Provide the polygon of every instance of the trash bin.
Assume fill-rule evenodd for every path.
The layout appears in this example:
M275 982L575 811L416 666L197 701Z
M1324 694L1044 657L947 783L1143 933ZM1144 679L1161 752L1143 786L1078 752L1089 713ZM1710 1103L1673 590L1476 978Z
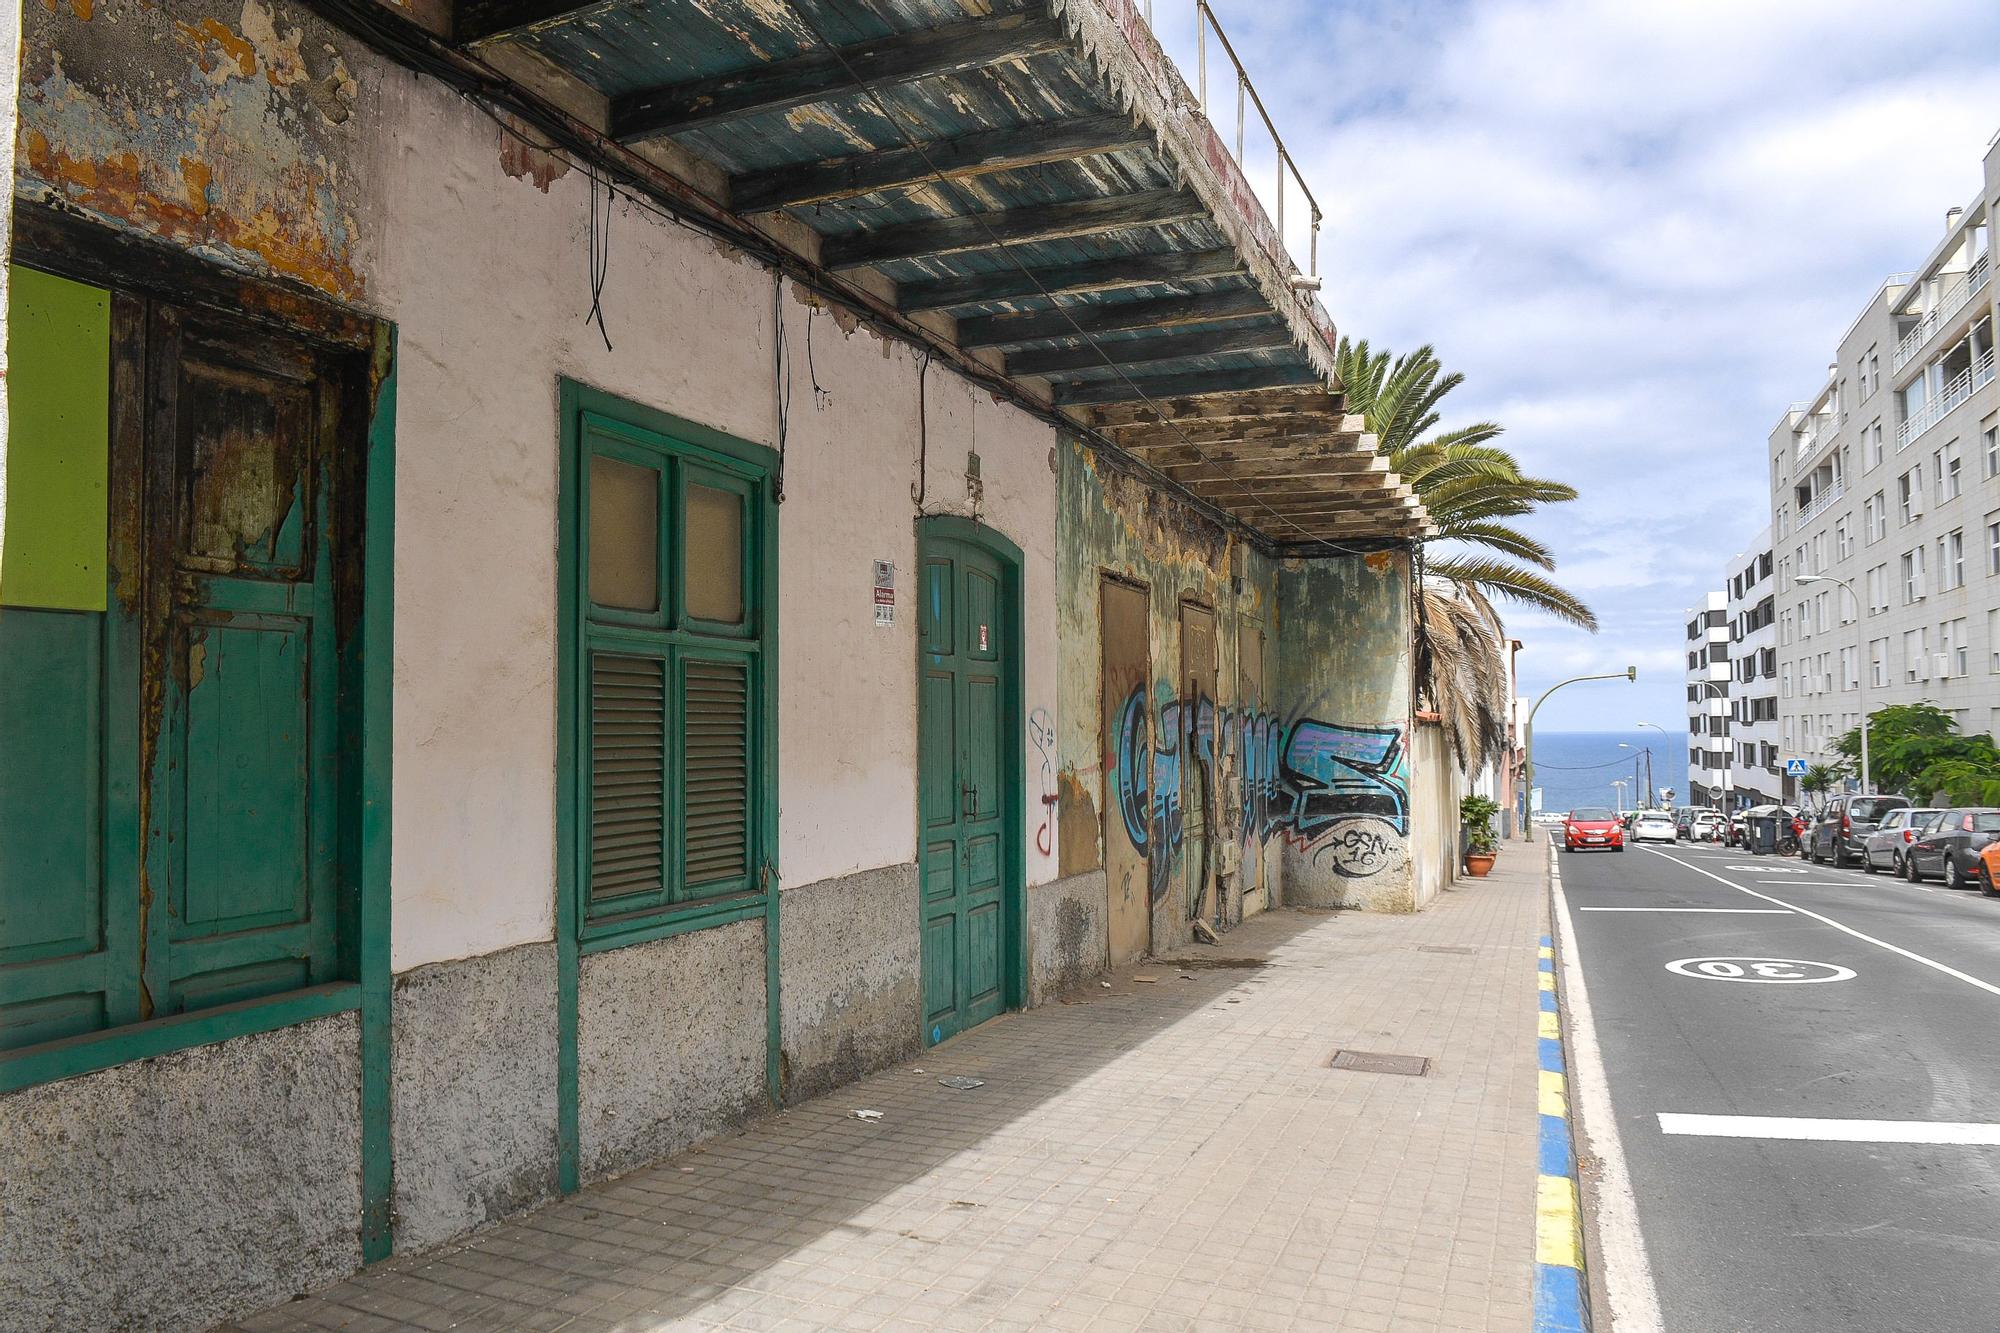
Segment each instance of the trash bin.
M1778 847L1778 817L1773 815L1755 815L1747 818L1749 850L1755 855L1776 854Z

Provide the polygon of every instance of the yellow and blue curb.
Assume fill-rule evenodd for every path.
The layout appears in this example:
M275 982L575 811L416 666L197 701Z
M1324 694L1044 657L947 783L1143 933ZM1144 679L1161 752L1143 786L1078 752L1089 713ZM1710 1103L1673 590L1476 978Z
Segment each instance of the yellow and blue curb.
M1539 1163L1533 1308L1535 1333L1587 1333L1590 1328L1584 1279L1579 1186L1568 1113L1568 1098L1556 988L1553 941L1545 935L1540 940L1538 971Z

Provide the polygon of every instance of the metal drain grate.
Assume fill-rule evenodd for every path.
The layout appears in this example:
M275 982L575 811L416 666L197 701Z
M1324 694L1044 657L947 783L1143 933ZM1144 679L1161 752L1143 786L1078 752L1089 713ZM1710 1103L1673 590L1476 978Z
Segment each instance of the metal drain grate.
M1416 951L1430 953L1460 955L1472 955L1476 953L1476 946L1423 945L1416 947Z
M1328 1061L1328 1068L1358 1072L1367 1072L1421 1077L1427 1074L1430 1063L1429 1057L1389 1053L1374 1053L1339 1048Z

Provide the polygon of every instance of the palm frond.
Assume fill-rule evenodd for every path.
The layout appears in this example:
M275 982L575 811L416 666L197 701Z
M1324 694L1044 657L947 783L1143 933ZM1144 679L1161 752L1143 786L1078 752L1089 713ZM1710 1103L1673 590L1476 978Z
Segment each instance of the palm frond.
M1555 567L1554 555L1546 546L1509 525L1488 521L1472 521L1450 525L1449 529L1440 531L1440 538L1478 545L1527 561L1544 570L1553 571Z
M1443 559L1427 562L1427 573L1457 583L1476 585L1487 597L1496 596L1533 607L1567 622L1594 631L1599 627L1596 616L1578 597L1537 572L1498 560L1468 556Z

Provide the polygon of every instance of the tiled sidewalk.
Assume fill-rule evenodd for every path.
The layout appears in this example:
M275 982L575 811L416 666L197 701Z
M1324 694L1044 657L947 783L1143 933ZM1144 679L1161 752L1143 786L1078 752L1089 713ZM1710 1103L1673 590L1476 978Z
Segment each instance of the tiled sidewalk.
M1522 1329L1529 1328L1537 1168L1536 961L1544 907L1541 857L1511 845L1491 879L1465 882L1417 917L1273 912L1190 954L1209 966L1151 962L1061 1004L996 1020L902 1066L449 1247L384 1264L345 1284L225 1327L232 1330L443 1328L507 1330L795 1329ZM1426 1077L1329 1070L1326 1061L1337 1048L1431 1056ZM948 1073L986 1080L969 1092L939 1085Z

